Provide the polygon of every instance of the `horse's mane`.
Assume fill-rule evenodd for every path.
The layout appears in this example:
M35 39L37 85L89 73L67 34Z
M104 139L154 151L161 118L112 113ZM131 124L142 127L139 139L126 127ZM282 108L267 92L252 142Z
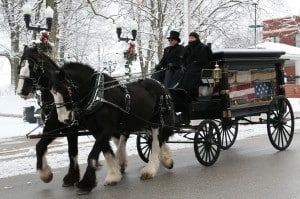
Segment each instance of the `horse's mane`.
M92 74L96 73L96 70L89 65L77 62L67 62L69 63L65 63L62 68L64 70L68 70L68 71L72 70L73 71L77 71L82 74L88 74L92 75ZM106 82L108 81L116 83L116 79L104 73L103 74Z
M85 74L90 74L95 73L95 70L90 66L86 64L84 64L77 62L67 62L69 63L65 63L62 67L62 69L66 70L70 70L79 71Z

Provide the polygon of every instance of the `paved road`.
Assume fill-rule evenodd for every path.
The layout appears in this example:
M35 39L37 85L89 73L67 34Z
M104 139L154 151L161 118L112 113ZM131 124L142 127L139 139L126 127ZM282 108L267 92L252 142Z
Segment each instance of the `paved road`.
M37 175L24 175L4 179L0 179L0 198L13 199L57 199L66 198L70 199L77 198L114 198L132 198L136 199L140 198L179 199L188 199L195 198L208 199L212 198L217 199L249 199L295 199L300 198L300 131L297 131L291 146L286 151L278 152L272 147L266 135L248 138L244 140L238 140L231 149L221 152L219 159L212 167L205 167L199 164L196 159L192 148L182 149L173 152L175 164L173 170L160 169L155 179L147 181L139 181L139 172L144 164L137 155L129 158L129 166L122 180L118 185L110 187L103 186L103 181L106 170L106 166L97 172L98 182L98 186L87 196L76 196L76 188L65 188L61 187L62 178L67 169L59 169L55 170L53 181L48 184L42 183L39 179ZM84 171L84 164L81 170Z

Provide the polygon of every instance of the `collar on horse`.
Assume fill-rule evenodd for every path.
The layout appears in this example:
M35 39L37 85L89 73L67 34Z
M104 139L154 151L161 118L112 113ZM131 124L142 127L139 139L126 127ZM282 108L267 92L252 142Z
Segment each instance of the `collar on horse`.
M130 98L130 94L125 84L117 84L109 87L105 87L104 76L102 73L97 73L96 81L95 82L92 95L89 101L85 107L81 108L81 112L84 114L90 114L94 112L96 110L95 107L100 106L104 103L108 104L128 114L130 114L130 106L131 102ZM105 99L104 98L104 91L119 86L120 86L122 91L125 93L125 106L124 108L120 106Z

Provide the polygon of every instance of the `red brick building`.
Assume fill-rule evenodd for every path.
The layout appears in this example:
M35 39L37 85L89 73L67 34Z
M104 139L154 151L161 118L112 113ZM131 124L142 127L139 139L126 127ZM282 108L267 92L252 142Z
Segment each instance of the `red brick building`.
M297 40L296 36L299 32L300 24L300 16L291 16L293 17L288 17L276 19L272 19L263 21L263 39L271 39L272 41L287 44L293 46L297 46Z
M291 46L300 47L300 16L290 16L292 17L287 17L267 20L263 21L263 38L265 41L269 41L277 43L281 43L286 44ZM295 85L295 83L299 83L299 78L296 79L295 77L299 76L299 72L295 69L295 63L299 63L299 59L291 59L286 61L284 68L287 78L286 93L288 97L300 97L300 85ZM300 71L300 69L296 68Z

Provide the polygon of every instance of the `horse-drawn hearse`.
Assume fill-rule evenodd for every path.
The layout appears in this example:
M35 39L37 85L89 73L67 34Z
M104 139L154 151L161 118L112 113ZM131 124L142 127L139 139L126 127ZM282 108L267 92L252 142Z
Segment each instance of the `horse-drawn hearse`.
M190 100L189 96L181 89L169 89L170 97L166 89L154 80L147 79L130 82L121 82L105 74L97 72L90 67L77 63L66 64L60 69L49 57L38 51L35 47L31 48L25 47L20 66L20 78L17 93L25 99L35 88L41 91L42 108L46 117L43 135L29 135L30 138L41 137L37 145L37 166L41 179L46 182L51 181L52 177L51 169L45 160L45 153L48 145L57 137L67 136L69 145L70 169L64 180L64 186L70 186L77 182L80 194L85 194L91 191L96 185L95 166L101 151L110 167L104 185L114 184L121 180L121 173L125 170L127 163L125 148L126 140L133 131L137 136L137 149L140 156L147 164L141 171L141 180L155 177L160 162L168 169L173 168L173 161L167 143L193 143L196 157L199 162L206 166L214 165L219 156L221 149L229 149L234 143L237 136L239 124L249 124L266 123L268 136L272 145L279 150L284 150L290 145L294 132L294 117L292 107L285 95L283 66L285 60L281 58L283 51L270 51L255 49L217 51L213 54L212 69L204 69L199 75L205 86L200 87L202 95L203 89L207 92L191 102L192 108L190 119L199 121L199 124L186 126L174 125L174 118L180 110L179 106L172 96L181 96L181 100ZM96 141L88 158L88 164L86 172L82 180L78 182L80 177L77 160L77 140L79 135L93 135ZM176 132L188 141L170 141L169 137ZM117 139L117 149L116 154L111 150L109 141L112 137Z
M293 138L294 130L294 116L291 104L285 96L283 67L285 59L279 58L286 52L280 51L270 51L259 49L230 49L214 52L213 57L214 69L204 69L199 77L208 85L206 89L211 92L205 96L201 96L196 100L192 102L192 111L190 117L194 120L201 120L200 123L189 128L179 128L175 132L181 134L189 141L176 141L172 143L193 143L196 157L201 164L208 166L214 164L218 157L221 149L229 149L234 143L237 136L239 124L266 124L269 139L274 148L278 150L285 150L290 144ZM151 135L147 134L138 134L137 139L137 149L142 160L147 161L150 152L151 144ZM178 96L178 90L171 89L170 92ZM187 97L185 92L179 91L184 99ZM177 107L175 102L175 113ZM193 133L194 137L188 135Z

